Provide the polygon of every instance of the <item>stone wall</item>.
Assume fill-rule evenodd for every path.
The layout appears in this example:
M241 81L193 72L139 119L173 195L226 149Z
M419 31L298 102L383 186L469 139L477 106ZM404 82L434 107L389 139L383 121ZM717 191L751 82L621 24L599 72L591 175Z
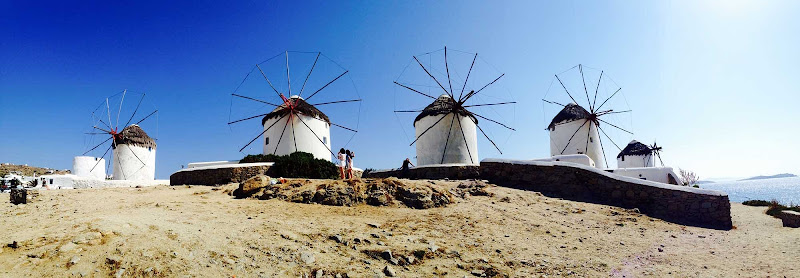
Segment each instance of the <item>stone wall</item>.
M781 219L784 227L799 228L800 228L800 213L794 211L784 210L785 211L780 211L782 212L776 216Z
M422 166L409 169L407 175L404 174L402 170L397 169L389 170L381 170L368 173L367 178L385 178L392 177L414 179L476 179L480 177L480 166L476 165L452 164L441 164L443 165Z
M547 195L573 200L597 203L628 208L637 208L644 214L679 224L719 229L732 229L729 198L726 193L720 191L699 189L665 184L614 175L592 167L572 163L554 162L511 161L488 159L481 162L481 177L497 185L540 192Z
M184 169L174 173L170 177L170 185L207 185L211 186L242 182L252 177L259 175L270 175L269 170L271 165L262 165L254 163L256 165L250 166L228 167L198 168Z
M278 178L278 176L269 170L272 164L268 163L243 163L239 164L219 165L211 167L203 167L183 169L174 173L170 177L169 185L207 185L211 186L222 185L230 183L239 183L258 175L265 175ZM354 167L353 175L359 179L362 175L363 171ZM294 178L292 177L283 177L286 178Z

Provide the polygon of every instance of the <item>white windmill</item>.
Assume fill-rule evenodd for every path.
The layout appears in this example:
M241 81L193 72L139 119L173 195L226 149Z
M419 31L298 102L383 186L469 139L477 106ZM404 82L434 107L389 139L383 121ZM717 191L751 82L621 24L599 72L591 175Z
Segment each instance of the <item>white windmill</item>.
M320 52L306 52L286 51L255 65L231 95L233 100L246 100L247 102L237 104L237 110L249 110L244 107L253 103L261 106L250 111L262 111L267 106L274 107L270 112L254 115L243 115L241 119L229 121L229 125L253 119L261 119L261 132L239 150L241 152L263 135L262 154L286 155L296 152L309 152L316 158L331 161L333 153L332 148L331 127L334 126L351 133L350 140L358 130L334 123L327 115L317 108L317 106L348 103L360 103L357 108L350 106L337 110L329 110L344 120L354 120L357 129L361 100L352 81L352 86L337 81L349 72ZM291 80L291 68L301 68L305 74L305 79L299 89ZM280 101L276 103L245 95L256 95L265 91L273 91ZM307 87L318 88L306 97L302 96ZM269 77L285 78L287 82L273 83ZM323 100L313 104L306 102L316 96ZM342 95L354 95L355 99L341 99ZM334 94L317 94L327 88ZM290 53L295 64L290 67ZM257 76L255 82L251 74ZM264 81L256 80L263 77Z
M132 93L126 90L120 93L105 99L92 113L93 124L92 128L99 131L87 133L92 136L92 141L96 141L95 137L107 138L87 151L83 155L94 151L104 144L109 144L103 154L97 158L92 157L86 158L82 156L75 158L74 167L76 171L90 173L86 175L96 175L97 169L103 169L99 165L106 161L105 156L113 149L111 162L113 169L112 176L114 180L135 180L139 181L154 180L155 176L155 166L156 140L150 137L140 126L146 120L157 114L158 110L154 110L137 121L133 122L145 98L145 94ZM135 107L124 101L126 97L138 97L138 101ZM128 120L120 126L120 118ZM90 162L95 164L88 168ZM120 131L119 126L124 127Z
M603 126L609 126L615 129L630 134L634 134L621 127L619 123L612 123L613 120L604 118L630 113L631 109L615 110L606 106L617 94L621 89L613 81L607 80L602 71L598 71L597 83L587 85L585 67L579 64L571 69L555 75L554 84L556 80L559 86L563 88L565 95L555 94L548 94L542 99L546 105L557 105L562 108L552 119L547 128L550 133L550 154L555 157L569 155L583 154L589 157L596 168L605 168L609 167L605 154L601 134L619 148L607 133ZM585 107L580 104L585 94L586 99ZM598 100L597 96L605 93L606 97L602 97ZM594 89L594 93L590 93L589 89ZM563 99L556 100L559 95ZM593 81L595 76L591 76ZM582 90L584 94L579 94Z
M437 63L432 62L426 68L417 56L413 56L413 63L419 65L418 75L417 80L403 80L399 82L403 75L394 82L398 86L434 100L422 110L396 110L395 113L419 113L414 120L415 139L410 145L416 144L417 165L446 164L479 164L477 134L479 130L493 146L502 154L499 148L479 124L479 119L494 123L513 131L514 129L500 122L488 118L467 109L471 107L505 105L517 103L512 101L493 103L467 104L468 101L476 101L480 99L479 95L487 95L485 89L499 80L504 74L491 76L494 80L472 90L473 86L468 85L471 73L474 77L473 67L478 56L476 53L468 53L471 62L463 82L462 88L453 88L453 79L457 79L454 75L451 79L451 72L455 74L448 62L448 52L446 46L443 50L444 57L440 61L444 64L439 67L432 65ZM427 88L438 92L440 88L443 93L438 97L433 97L430 92L425 93L423 89L416 89L411 87L421 87L426 81L437 85ZM447 78L447 83L440 82L437 75L443 80ZM423 54L428 56L439 51ZM429 57L422 60L434 60Z

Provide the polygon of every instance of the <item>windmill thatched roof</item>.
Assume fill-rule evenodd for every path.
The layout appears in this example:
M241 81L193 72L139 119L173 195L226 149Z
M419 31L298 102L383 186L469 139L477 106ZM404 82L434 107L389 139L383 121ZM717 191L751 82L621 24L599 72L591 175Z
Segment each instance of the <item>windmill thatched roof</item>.
M569 103L554 117L548 127L549 130L554 130L555 125L562 122L583 119L587 119L590 117L590 113L586 109L575 103Z
M422 110L422 112L414 119L414 124L423 118L428 116L432 116L448 114L453 112L453 108L456 103L449 95L443 94L440 96L430 104ZM456 112L462 116L467 116L472 118L473 122L478 123L477 119L468 111L464 107L459 107Z
M326 115L315 107L307 102L301 98L297 96L292 96L288 101L295 107L294 110L300 114L316 118L324 121L330 124L331 123L327 115ZM279 118L291 112L289 108L284 103L276 108L262 119L262 127L268 119Z
M648 146L635 140L633 140L618 154L617 158L624 156L641 156L648 155L652 153L652 149Z
M115 135L114 142L116 143L111 146L124 144L142 147L149 147L156 148L156 144L154 140L146 134L146 132L137 125L134 124L124 128L116 137Z

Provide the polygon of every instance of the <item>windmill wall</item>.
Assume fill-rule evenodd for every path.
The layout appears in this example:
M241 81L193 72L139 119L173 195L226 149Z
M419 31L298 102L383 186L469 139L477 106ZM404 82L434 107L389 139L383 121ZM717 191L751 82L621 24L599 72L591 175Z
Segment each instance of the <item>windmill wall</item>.
M128 144L118 144L113 150L113 180L134 180L147 181L154 180L155 176L155 165L156 147L145 147Z
M584 118L570 122L556 125L550 132L550 152L551 156L560 155L581 154L585 154L591 158L595 163L595 167L600 168L606 168L605 162L600 142L600 136L596 125L591 122L584 124L586 121ZM606 147L613 147L611 146L603 146Z
M627 168L648 167L654 167L654 157L650 154L645 155L624 155L617 158L617 168Z
M419 138L416 143L417 165L421 166L425 165L440 164L478 164L477 131L476 125L470 117L458 115L452 113L446 115L444 119L426 133L420 137L419 135L445 115L425 116L415 123L416 134L415 138ZM450 122L453 122L451 129Z
M106 176L106 164L105 159L87 156L76 156L73 160L73 169L72 173L77 176L90 179L104 180Z
M277 121L281 121L265 132L263 140L263 154L288 155L296 151L300 151L310 153L316 158L331 161L332 157L330 150L331 145L330 130L330 125L326 122L316 118L303 115L298 115L293 117L291 121L288 120L289 116L282 118L276 118L270 119L264 122L264 130Z

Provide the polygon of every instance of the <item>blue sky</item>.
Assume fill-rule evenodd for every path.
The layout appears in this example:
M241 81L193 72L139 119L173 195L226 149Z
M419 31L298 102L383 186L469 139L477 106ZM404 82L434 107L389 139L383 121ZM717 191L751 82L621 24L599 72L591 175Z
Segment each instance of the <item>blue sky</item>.
M358 152L357 166L377 168L398 167L403 158L415 156L402 127L411 130L411 121L399 121L394 113L396 89L392 83L412 56L444 47L477 53L505 75L503 85L517 102L512 124L518 130L500 144L505 154L500 155L485 141L479 141L480 156L526 159L546 157L549 152L541 101L554 75L579 63L606 71L621 86L633 114L634 138L648 143L656 139L664 148L663 158L668 165L696 171L702 177L737 177L784 172L798 173L795 159L800 153L794 143L800 134L794 121L800 114L795 106L800 102L800 38L800 20L794 15L800 6L796 1L511 1L504 2L454 1L273 2L264 1L223 4L212 0L204 3L110 2L50 3L0 2L0 131L0 161L69 169L73 157L85 151L85 131L91 119L90 112L99 101L124 89L145 93L159 110L157 177L166 178L188 162L241 158L240 148L250 137L227 127L232 91L254 64L284 50L320 51L349 70L349 76L363 99L358 133L348 147ZM617 152L606 151L610 160ZM344 143L333 138L334 147Z

